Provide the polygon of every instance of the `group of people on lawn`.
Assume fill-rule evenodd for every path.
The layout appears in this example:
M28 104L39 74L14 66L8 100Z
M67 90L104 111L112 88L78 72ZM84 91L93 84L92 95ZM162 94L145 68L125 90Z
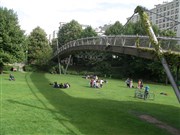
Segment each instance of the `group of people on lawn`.
M127 78L126 82L125 80L127 87L132 88L134 88L133 81L133 79L129 78ZM142 79L139 79L138 82L138 86L137 87L138 89L142 89L143 87L143 83Z
M129 78L127 78L126 82L125 80L127 87L132 88L134 88L133 81L133 79ZM138 82L137 88L141 90L142 88L143 90L143 83L142 79L139 79ZM144 87L144 94L146 97L149 93L150 87L148 85Z
M107 81L102 79L99 79L97 75L94 76L88 79L90 79L90 87L95 88L102 88L103 87L103 83L107 83Z
M70 86L70 84L68 83L63 83L65 84L61 83L59 85L56 81L55 83L54 81L53 88L69 88Z

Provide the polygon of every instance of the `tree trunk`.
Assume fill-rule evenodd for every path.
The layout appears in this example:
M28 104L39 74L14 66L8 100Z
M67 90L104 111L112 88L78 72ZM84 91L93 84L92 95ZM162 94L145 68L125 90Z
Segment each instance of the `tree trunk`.
M178 83L179 79L179 70L180 66L178 64L176 72L176 81L179 86L179 81Z

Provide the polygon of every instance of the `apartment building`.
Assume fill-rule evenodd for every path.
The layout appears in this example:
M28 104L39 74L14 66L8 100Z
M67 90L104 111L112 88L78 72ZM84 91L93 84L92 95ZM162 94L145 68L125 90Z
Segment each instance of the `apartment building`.
M165 30L169 29L174 31L175 32L177 37L180 37L180 0L174 0L170 2L163 2L162 4L154 5L156 6L148 11L151 11L146 13L149 15L149 18L152 23L153 24L157 25L161 30ZM138 14L129 20L132 22L137 22L140 18ZM128 17L127 19L129 19Z

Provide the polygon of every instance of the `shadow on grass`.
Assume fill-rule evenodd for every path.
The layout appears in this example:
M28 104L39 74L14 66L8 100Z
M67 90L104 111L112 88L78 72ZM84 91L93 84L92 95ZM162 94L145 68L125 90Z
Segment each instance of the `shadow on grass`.
M53 110L49 109L46 105L36 94L31 88L31 90L34 96L41 102L45 109L50 111L53 115L55 120L59 121L70 133L78 135L82 134L95 135L116 135L123 134L144 135L146 132L146 135L167 135L171 134L164 130L156 128L154 125L146 123L146 122L139 119L136 115L144 114L148 114L157 117L163 121L164 120L174 127L179 128L180 122L178 119L180 117L179 112L180 114L180 108L172 106L156 104L143 102L119 101L110 100L106 99L89 99L72 97L59 89L53 89L51 92L49 89L45 89L50 82L43 74L35 73L31 73L30 77L32 81L42 95L48 100L50 104L54 106L56 114ZM65 124L62 120L57 113L67 118L69 124ZM32 107L32 105L26 105ZM22 102L18 104L23 104Z

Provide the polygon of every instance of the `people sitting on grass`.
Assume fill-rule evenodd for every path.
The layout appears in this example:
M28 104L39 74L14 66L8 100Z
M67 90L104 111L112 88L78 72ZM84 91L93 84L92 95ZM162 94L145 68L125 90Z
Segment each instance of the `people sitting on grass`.
M129 83L130 88L134 88L133 83L133 79L130 79L130 85Z
M59 84L56 82L55 81L53 87L55 88L59 88Z
M96 88L100 88L100 84L98 80L97 80L94 87Z
M70 86L70 84L68 83L64 83L64 87L62 88L69 88Z
M105 81L101 79L99 80L100 88L102 88L104 82Z
M91 79L90 82L90 87L93 87L94 85L94 79Z
M90 82L90 87L95 88L102 88L103 87L103 83L107 83L107 80L104 81L103 79L95 80L97 79L91 79Z
M130 87L130 78L126 78L128 79L125 81L127 87Z
M69 88L70 86L70 84L68 83L63 83L65 84L61 83L59 85L56 81L55 83L54 81L53 88ZM52 84L51 82L50 85Z
M130 78L126 78L128 79L125 81L127 87L132 88L134 88L133 81L134 80Z
M60 83L59 86L59 88L63 88L64 87L63 83Z
M145 89L144 94L144 100L146 100L149 93L150 87L148 85L143 89Z
M15 77L11 74L9 76L9 80L12 81L12 80L15 81Z
M143 87L143 82L140 78L138 81L138 86L137 87L138 89L142 89Z

